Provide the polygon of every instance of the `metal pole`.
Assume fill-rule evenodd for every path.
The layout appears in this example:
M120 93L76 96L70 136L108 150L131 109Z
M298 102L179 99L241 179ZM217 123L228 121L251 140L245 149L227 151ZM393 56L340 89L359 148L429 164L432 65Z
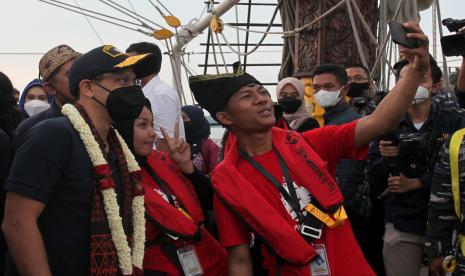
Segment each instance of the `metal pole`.
M436 24L437 20L436 15L436 6L434 1L433 0L432 7L432 24L433 32L432 37L433 35L432 45L433 49L432 47L433 56L436 61L437 58L437 42L436 44L437 38L437 28Z
M179 41L173 47L174 66L177 68L173 68L173 72L179 72L181 69L181 64L180 57L182 54L182 47L188 43L197 36L203 31L208 28L212 17L212 13L209 13L202 18L198 21L194 23L184 27L179 33ZM219 16L223 15L236 4L241 0L225 0L215 6L215 15ZM175 87L179 92L183 93L181 82L179 82L181 87Z
M443 64L443 71L444 79L443 77L444 84L446 87L449 86L449 75L446 57L442 54ZM442 21L439 2L438 0L435 0L435 3L437 15L438 24L440 37L442 38L443 36L442 25Z
M246 28L249 29L250 27L250 21L252 4L252 0L249 0L248 5L247 23L247 24ZM245 48L244 52L247 52L248 48L249 34L249 32L246 32L245 43ZM243 66L243 70L246 71L247 63L247 55L245 55L244 58Z
M209 57L209 52L211 36L211 31L212 30L208 29L206 50L205 59L205 65L209 64L208 63ZM204 69L204 74L207 74L207 68L209 67L205 66Z

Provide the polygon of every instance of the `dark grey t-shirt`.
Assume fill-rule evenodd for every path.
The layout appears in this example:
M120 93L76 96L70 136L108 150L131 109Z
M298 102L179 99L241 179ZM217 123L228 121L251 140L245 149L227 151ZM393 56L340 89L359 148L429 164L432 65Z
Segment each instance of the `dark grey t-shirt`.
M73 127L67 118L62 117L48 120L40 123L25 133L21 144L17 149L8 180L5 189L9 192L14 192L45 204L45 208L39 218L38 223L44 242L50 267L53 275L88 275L89 259L90 215L91 211L93 178L91 162L77 131ZM113 173L118 171L115 165L117 159L109 157ZM120 187L119 171L115 180L118 187ZM6 269L13 269L11 259Z

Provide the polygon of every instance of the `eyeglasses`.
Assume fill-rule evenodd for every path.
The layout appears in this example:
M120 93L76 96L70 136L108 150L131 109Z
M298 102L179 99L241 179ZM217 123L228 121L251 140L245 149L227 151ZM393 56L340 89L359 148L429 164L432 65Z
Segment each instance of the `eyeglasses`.
M134 76L123 74L125 75L118 75L112 74L114 75L103 75L96 78L95 79L96 81L100 81L104 79L109 79L116 84L123 86L136 85L141 85L137 82L139 81L133 77Z

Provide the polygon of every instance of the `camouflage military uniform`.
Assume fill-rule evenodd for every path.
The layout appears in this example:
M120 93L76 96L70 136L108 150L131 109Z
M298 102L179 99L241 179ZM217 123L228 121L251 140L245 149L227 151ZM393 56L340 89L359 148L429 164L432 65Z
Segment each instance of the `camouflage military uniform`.
M445 88L432 97L432 101L435 103L439 104L443 110L447 110L461 114L465 115L465 109L461 108L459 104L459 101L456 95L459 93L464 93L459 91L447 88Z
M452 247L452 234L454 229L457 229L459 222L454 209L454 204L452 194L452 190L449 153L449 142L443 144L438 161L434 171L434 175L432 180L431 195L429 205L427 227L425 242L425 248L429 258L440 256L445 256L450 255ZM461 143L459 155L461 206L462 213L465 213L465 140ZM465 258L460 254L458 260L458 268L454 275L465 275ZM460 252L459 248L456 249Z

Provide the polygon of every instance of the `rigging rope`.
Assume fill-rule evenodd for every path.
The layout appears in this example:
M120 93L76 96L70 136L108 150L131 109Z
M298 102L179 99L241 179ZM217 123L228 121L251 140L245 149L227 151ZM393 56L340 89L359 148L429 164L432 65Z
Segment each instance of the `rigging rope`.
M133 5L131 1L132 0L127 0L127 1L129 4L134 14L136 14L137 18L138 16L139 21L141 21L139 14L137 14Z
M84 13L83 15L84 17L90 26L94 33L98 38L102 45L106 44L103 41L103 40L97 31L92 23L89 19ZM82 10L78 2L76 1L78 0L74 0L74 2L79 9Z
M177 87L179 87L180 82L178 77L178 73L174 65L175 64L173 58L174 60L174 57L172 53L172 51L170 51L170 48L168 44L168 39L164 39L166 46L166 47L168 50L168 54L171 66L173 73L174 82L175 82ZM182 92L177 90L178 96L181 103L184 97L183 93Z
M173 13L171 13L171 12L161 1L157 0L156 0L159 5L163 7L161 8L164 8L166 12L170 14L171 15L173 15Z
M152 30L153 28L144 22L139 18L138 18L123 10L119 8L112 5L113 4L108 3L103 0L98 0L102 3L124 14L127 16L131 17L131 18L136 20L140 22L141 25L147 29Z
M257 44L256 44L254 48L249 51L245 53L240 52L235 50L230 44L225 35L221 32L220 34L230 50L234 52L240 56L246 56L251 54L257 50L263 42L268 34L270 34L270 32L265 32ZM269 31L276 17L283 0L282 0L280 1L279 1L274 11L270 22L267 27L266 31Z
M285 35L291 35L297 33L298 33L314 24L324 17L336 10L338 7L345 3L346 0L341 0L340 2L324 13L317 18L301 27L295 29L291 31L276 32L262 31L248 29L230 25L226 23L223 25L243 31L248 32L255 33ZM270 26L273 24L271 23L268 25Z
M141 33L145 35L151 36L151 33L145 31L141 29L137 29L133 28L105 19L89 14L87 14L81 11L71 9L73 8L77 9L77 7L64 3L58 1L50 0L38 0L41 2L70 11L76 13L90 17L107 23L127 29ZM116 20L142 27L144 27L132 22L127 21L98 13L97 12L89 11L85 9L81 9L95 14ZM65 5L69 6L71 7L66 7Z
M380 54L378 54L372 69L370 73L370 75L373 75L374 72L385 50L388 40L390 37L390 31L388 31L388 32L382 43L382 46L380 50L378 46L379 53ZM400 0L398 3L393 19L394 20L396 19L399 14L401 7L403 6L404 0Z
M216 70L217 74L219 74L219 68L216 56L215 43L212 35L212 45L211 43L212 47L213 54Z
M449 86L449 75L447 62L446 57L445 55L442 55L443 62L443 66L444 82L446 86ZM439 32L441 39L443 36L442 26L441 24L442 20L441 15L439 1L437 0L435 0L437 16L439 27Z
M132 11L121 5L111 0L99 0L100 2L105 4L113 8L130 17L134 19L139 21L143 26L145 26L151 30L155 29L141 20L142 19L158 27L159 28L163 29L164 27L151 20L146 18L139 14L135 14L137 17L134 16ZM109 3L105 2L108 1Z
M236 29L236 33L237 47L237 51L239 54L240 50L240 34L238 29ZM238 14L238 5L234 5L235 7L235 13L236 25L240 24L239 23ZM238 61L240 61L241 57L238 53Z
M175 71L176 72L178 84L177 87L180 88L181 91L178 91L178 93L182 95L182 99L184 100L184 103L186 103L186 99L184 94L182 90L182 84L181 75L180 68L179 68L176 66L175 66L173 71ZM172 50L174 49L173 46L171 38L167 39L165 39L165 41L168 40ZM174 51L170 51L172 52L172 56L174 60L175 62L177 58L174 54ZM179 62L180 64L180 61Z
M149 1L149 3L157 10L159 14L163 17L165 16L163 12L164 11L160 11L162 10L150 0Z
M215 32L214 34L216 38L217 44L219 48L220 54L221 55L224 66L226 73L229 73L229 70L228 70L225 58L223 52L218 36L218 33Z
M61 5L68 6L68 7L80 10L81 11L78 11L67 9L68 10L87 16L97 19L99 19L87 14L86 15L83 11L105 17L115 20L134 25L140 27L145 27L144 25L140 25L140 24L129 21L115 17L101 13L83 8L69 4L60 1L54 0L48 0L46 1L54 2ZM43 1L39 0L39 1L56 6L61 8L65 8L64 7Z
M390 41L389 54L389 64L390 64L392 60L393 44L392 40ZM391 77L391 74L387 74L387 84L389 85Z
M368 66L362 47L358 31L356 27L356 25L352 9L350 0L346 0L346 3L348 11L349 17L354 35L355 40L358 52L363 65L366 68L368 68Z
M377 45L378 42L369 27L355 0L350 0L352 1L352 5L354 8L362 25L365 29L373 43ZM387 64L392 73L393 72L394 72L390 62ZM387 60L386 53L383 52L384 57L383 58ZM370 67L365 67L368 68Z

